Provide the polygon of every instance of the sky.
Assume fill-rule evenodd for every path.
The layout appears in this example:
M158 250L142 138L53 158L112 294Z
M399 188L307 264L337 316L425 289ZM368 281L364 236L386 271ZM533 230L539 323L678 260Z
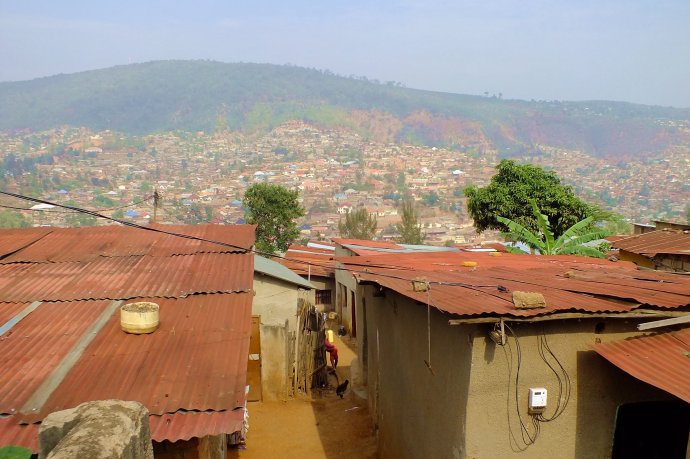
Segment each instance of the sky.
M0 81L14 81L155 60L182 59L206 59L224 62L251 62L285 64L328 70L344 76L356 75L384 81L400 82L411 88L476 95L502 93L504 99L543 100L612 100L665 106L690 107L690 1L686 0L366 0L187 1L157 0L44 0L0 1Z

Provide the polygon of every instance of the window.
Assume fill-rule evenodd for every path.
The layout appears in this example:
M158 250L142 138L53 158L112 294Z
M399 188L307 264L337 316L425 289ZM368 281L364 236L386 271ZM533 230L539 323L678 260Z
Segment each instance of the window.
M316 290L315 295L315 303L318 304L330 305L332 303L331 296L331 290Z

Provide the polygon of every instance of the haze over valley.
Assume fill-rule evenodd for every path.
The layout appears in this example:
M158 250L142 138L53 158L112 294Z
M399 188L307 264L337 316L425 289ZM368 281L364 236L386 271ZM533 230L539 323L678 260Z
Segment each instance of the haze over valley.
M244 218L239 202L248 184L264 181L298 189L307 214L302 222L304 238L337 236L337 221L348 209L364 206L381 218L379 227L391 232L401 197L407 193L419 203L431 243L472 241L476 238L465 208L464 187L487 184L501 158L533 163L553 170L583 198L618 213L629 221L648 222L654 219L685 219L690 198L690 110L600 101L585 102L504 100L501 94L463 95L408 89L395 82L384 83L297 67L200 61L159 61L11 83L0 83L0 116L3 189L89 208L125 207L150 196L155 187L164 194L163 212L157 219L174 223L234 223ZM153 217L152 203L148 201L115 215L144 223ZM66 224L64 213L33 215L32 223Z

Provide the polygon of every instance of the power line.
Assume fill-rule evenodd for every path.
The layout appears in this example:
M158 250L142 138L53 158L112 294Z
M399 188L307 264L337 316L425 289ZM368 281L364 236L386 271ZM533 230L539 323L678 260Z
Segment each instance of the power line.
M333 268L336 270L345 270L352 273L376 275L381 277L407 281L413 281L414 279L383 273L374 273L366 269L360 270L356 270L344 268L297 259L284 257L250 248L243 247L233 244L165 230L158 228L150 227L104 215L98 212L91 210L22 195L5 191L0 191L0 194L36 203L50 205L89 215L118 223L130 227L152 232L164 234L175 237L205 242L243 251L253 253L269 258L279 258L285 260L310 266L325 268ZM460 283L448 283L432 281L427 281L428 284L458 286L471 289L490 288L495 288L501 291L506 288L499 285L476 285ZM413 268L407 267L386 266L371 264L367 264L367 266L373 268L402 270L416 272Z
M45 209L37 209L18 207L0 204L0 208L12 209L22 211L41 212L50 213L71 214L77 212L75 211L67 212L59 210ZM153 195L144 198L141 200L117 207L106 207L93 210L98 212L109 211L113 211L131 207L137 206L146 202L154 198ZM1 192L5 195L7 193Z

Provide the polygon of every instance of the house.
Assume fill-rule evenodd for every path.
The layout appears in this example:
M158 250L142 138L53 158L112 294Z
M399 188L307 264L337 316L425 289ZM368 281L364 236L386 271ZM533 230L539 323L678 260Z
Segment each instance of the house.
M37 228L0 231L0 444L22 445L36 451L38 423L49 413L78 405L84 401L114 398L139 401L148 408L154 450L161 452L182 443L200 448L213 437L241 431L243 422L248 380L247 362L251 344L260 341L260 321L251 319L255 286L254 227L249 225L149 226L146 230L115 226L84 228ZM148 335L131 335L120 330L119 306L138 301L156 302L160 308L160 326ZM248 383L260 386L260 374Z
M457 248L422 245L399 244L392 241L374 241L340 238L331 238L335 245L335 251L336 261L339 257L348 256L358 256L403 253L459 251ZM355 307L356 299L354 294L356 287L356 280L351 273L343 269L336 269L335 278L335 310L338 314L342 324L351 336L357 337L357 322L356 315L357 311Z
M629 338L655 336L636 327L647 322L676 317L687 324L690 313L690 278L681 275L639 270L631 263L570 256L539 256L477 252L387 253L371 251L356 256L336 257L338 272L348 270L353 282L343 285L345 298L351 299L358 354L355 387L365 392L378 436L380 458L447 457L451 458L512 457L548 458L557 457L611 457L612 451L629 451L632 446L640 457L685 457L690 429L690 364L688 343L675 340L686 352L665 365L675 379L663 385L663 372L653 379L640 377L639 370L650 374L656 366L644 369L645 361L611 364L603 346ZM644 437L628 429L630 425L644 426ZM665 352L678 352L678 346Z
M652 269L665 271L690 272L690 230L674 230L669 228L640 234L614 241L611 246L618 249L620 260L631 261L639 266Z
M256 255L254 265L254 288L255 294L252 307L252 320L259 323L259 356L256 350L250 349L249 362L250 391L248 395L248 401L267 400L284 400L294 394L292 373L295 363L295 353L291 352L289 344L297 332L297 313L299 300L304 299L313 304L315 285L276 261ZM260 371L260 383L251 384L252 377Z
M311 242L306 246L295 244L290 245L284 256L275 260L309 281L315 287L313 302L316 307L323 312L334 311L335 289L335 264L334 260L335 246L324 242Z

